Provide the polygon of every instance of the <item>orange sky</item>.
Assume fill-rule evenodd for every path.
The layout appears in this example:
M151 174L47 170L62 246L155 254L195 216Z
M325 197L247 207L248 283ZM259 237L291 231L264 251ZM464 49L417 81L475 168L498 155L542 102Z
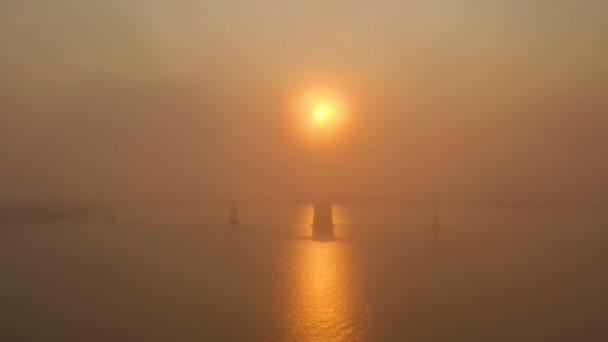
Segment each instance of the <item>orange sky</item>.
M0 6L0 154L4 156L0 179L4 197L27 196L70 196L90 198L176 198L233 194L237 197L266 198L306 197L324 195L425 197L434 172L440 177L446 196L461 199L557 199L606 200L608 162L606 158L608 55L605 40L608 24L604 18L608 5L601 1L348 1L98 1L5 1ZM298 97L315 88L331 89L348 100L350 122L332 139L320 147L298 138L292 105Z

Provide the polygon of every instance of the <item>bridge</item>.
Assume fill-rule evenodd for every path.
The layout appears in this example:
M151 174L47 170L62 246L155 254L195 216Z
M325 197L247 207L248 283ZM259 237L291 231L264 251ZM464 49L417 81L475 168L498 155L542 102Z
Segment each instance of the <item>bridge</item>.
M333 209L334 202L326 201L320 201L313 204L313 219L311 224L312 228L312 235L311 239L314 241L332 241L336 239L334 230ZM435 197L432 204L432 213L433 217L430 229L437 241L440 237L442 227L440 221L440 208L438 199ZM237 226L240 222L238 215L238 204L235 200L230 202L228 224L232 226Z

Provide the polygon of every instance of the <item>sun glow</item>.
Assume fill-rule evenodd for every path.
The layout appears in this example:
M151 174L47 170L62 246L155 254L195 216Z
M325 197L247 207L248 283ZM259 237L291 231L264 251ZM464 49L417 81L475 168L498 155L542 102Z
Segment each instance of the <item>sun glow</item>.
M347 122L348 114L346 103L343 97L332 91L323 89L315 89L307 92L297 100L295 110L298 120L298 126L311 138L317 139L326 137L333 136L342 131Z

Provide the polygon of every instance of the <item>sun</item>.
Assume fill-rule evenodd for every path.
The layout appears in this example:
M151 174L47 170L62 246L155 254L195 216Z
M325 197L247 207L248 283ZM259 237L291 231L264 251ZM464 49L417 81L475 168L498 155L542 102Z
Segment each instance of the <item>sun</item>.
M349 111L345 97L334 90L330 90L323 88L315 88L303 93L295 102L295 110L298 126L301 131L314 140L322 139L324 142L327 138L334 137L343 132L349 117Z
M312 113L311 111L312 119L312 123L319 127L320 126L325 126L330 125L335 118L335 109L331 101L326 100L312 107Z

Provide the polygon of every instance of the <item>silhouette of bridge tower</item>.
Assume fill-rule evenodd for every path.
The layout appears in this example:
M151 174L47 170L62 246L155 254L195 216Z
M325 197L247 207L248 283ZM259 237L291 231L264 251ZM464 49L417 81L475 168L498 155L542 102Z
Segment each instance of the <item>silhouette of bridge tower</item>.
M329 241L335 239L333 216L333 207L331 202L318 202L314 204L313 211L313 221L312 225L313 229L312 238L315 241Z
M431 230L435 239L435 240L439 240L441 234L442 226L440 222L440 205L438 195L436 191L435 191L433 195L432 206L433 216L433 220L431 226Z
M228 223L232 225L236 225L240 223L240 221L238 217L238 203L235 201L230 202L229 217Z

